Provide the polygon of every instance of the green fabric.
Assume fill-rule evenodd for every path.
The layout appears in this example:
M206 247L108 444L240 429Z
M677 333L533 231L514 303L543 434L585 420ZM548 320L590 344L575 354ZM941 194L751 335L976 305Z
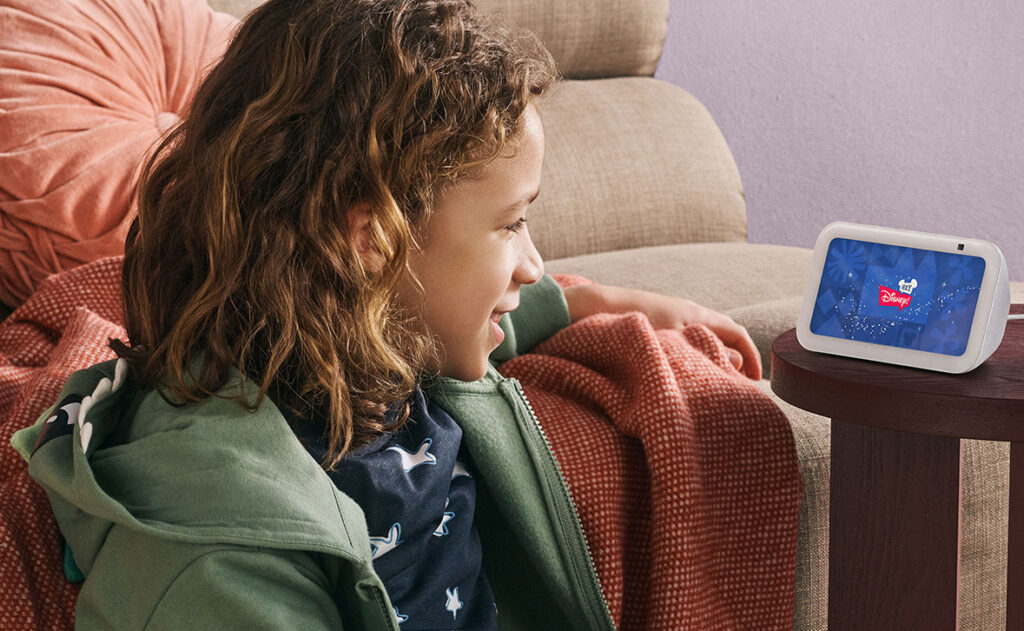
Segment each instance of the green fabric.
M584 535L554 457L516 380L503 378L493 367L481 381L469 383L443 378L428 395L461 423L464 441L487 487L488 497L501 499L496 505L501 516L487 515L488 503L478 505L481 520L495 522L503 519L525 553L514 557L504 554L509 573L527 577L535 566L550 595L570 621L537 628L598 630L614 628L607 605L603 598ZM497 575L491 581L497 597L504 584ZM518 586L513 584L503 595L515 597ZM485 547L484 558L496 553ZM507 405L495 405L498 399L504 400Z
M180 408L169 405L156 391L138 392L130 382L93 404L84 420L94 428L87 452L81 450L82 423L76 423L73 435L59 436L40 446L29 460L29 472L46 490L58 524L85 579L76 609L76 628L178 628L187 621L211 628L280 628L285 621L301 621L301 628L322 628L305 621L325 603L350 628L394 631L397 625L383 586L372 569L368 536L362 512L352 499L340 493L299 442L276 407L267 399L252 413L225 397L241 392L237 372L228 386L213 397ZM59 397L74 393L96 395L103 379L113 380L114 360L72 374ZM206 610L179 606L202 591L226 604ZM214 584L217 577L232 577L257 568L275 580L253 579ZM34 444L45 418L15 436L19 445ZM225 619L231 603L259 604L246 616ZM308 602L311 610L294 611L294 604ZM334 621L322 617L325 630ZM347 605L340 612L335 601Z
M33 426L16 433L11 442L29 461L29 473L45 488L60 529L85 579L76 608L76 628L358 629L370 631L399 628L384 587L372 569L369 540L363 513L351 498L341 493L302 446L275 405L266 398L253 413L228 398L243 392L238 372L216 396L175 408L154 391L139 391L129 379L112 393L116 361L108 361L70 375L57 401L72 393L90 394L94 402L71 434L53 438L31 453L51 409ZM501 629L611 629L610 620L594 625L595 612L606 611L592 568L577 562L589 556L557 467L520 392L492 368L485 379L469 384L443 379L438 383L482 474L482 500L478 511L486 570L495 586ZM511 353L521 352L569 323L563 293L550 277L521 290L521 307L509 317ZM87 424L93 433L83 452L82 427Z
M366 628L354 620L349 626L344 624L332 596L325 588L327 579L309 554L268 554L256 549L220 549L200 555L185 569L165 594L147 624L146 629L173 631L192 628L196 611L203 611L202 625L211 629L231 628L243 620L245 628L273 630L284 629L325 630L344 628ZM280 597L270 600L252 598L252 594L260 593L268 583L277 585Z
M75 562L71 548L65 542L63 549L63 557L62 561L64 574L68 581L75 583L83 581L85 577Z

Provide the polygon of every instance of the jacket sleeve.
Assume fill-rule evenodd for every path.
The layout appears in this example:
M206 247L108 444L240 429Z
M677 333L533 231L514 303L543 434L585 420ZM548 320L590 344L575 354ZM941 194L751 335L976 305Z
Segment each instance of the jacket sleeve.
M520 305L516 310L504 315L499 322L505 336L504 341L489 355L492 366L528 352L535 346L553 335L570 324L569 310L562 289L551 276L545 275L533 284L523 286L520 290Z
M326 578L308 554L302 554L306 562L290 558L300 553L267 552L254 549L225 549L221 548L199 556L182 571L164 593L145 628L149 631L192 629L253 630L301 629L314 631L343 629L342 619L336 605L328 591Z

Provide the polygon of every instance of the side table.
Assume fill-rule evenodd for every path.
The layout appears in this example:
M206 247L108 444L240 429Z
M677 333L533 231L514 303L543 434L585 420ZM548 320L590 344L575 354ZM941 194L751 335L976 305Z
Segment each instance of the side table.
M1006 629L1024 629L1024 320L1008 321L1002 345L985 363L970 373L953 375L810 352L798 344L794 328L780 335L771 346L771 387L778 396L798 407L831 418L831 455L828 614L830 630L956 630L959 527L960 438L1011 441ZM1011 313L1024 313L1024 304L1011 305Z

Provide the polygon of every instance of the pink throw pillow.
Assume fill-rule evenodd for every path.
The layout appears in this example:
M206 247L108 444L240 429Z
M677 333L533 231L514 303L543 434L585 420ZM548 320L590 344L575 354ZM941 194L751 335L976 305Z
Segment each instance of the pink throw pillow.
M0 302L16 308L46 276L101 258L123 253L123 241L135 212L129 203L140 165L159 137L179 120L207 69L222 56L237 20L229 15L215 12L202 0L0 0Z

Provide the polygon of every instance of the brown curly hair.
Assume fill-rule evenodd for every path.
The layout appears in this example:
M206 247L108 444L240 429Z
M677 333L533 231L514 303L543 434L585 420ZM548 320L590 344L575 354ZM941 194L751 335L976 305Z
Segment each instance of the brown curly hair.
M384 413L406 400L437 350L427 335L415 333L410 318L396 303L396 292L436 195L462 177L471 177L521 136L523 109L560 79L551 56L533 34L478 14L469 0L270 0L243 19L224 55L199 88L185 117L157 146L143 165L136 200L138 214L127 237L123 273L123 307L130 346L111 339L111 348L128 361L141 388L157 388L166 400L182 405L214 395L226 385L233 367L258 386L257 398L233 397L252 410L267 396L293 413L323 421L328 445L324 466L331 467L347 452L401 426L408 417L408 404L390 422ZM384 264L367 269L349 235L349 212L359 203L368 204L370 244Z

